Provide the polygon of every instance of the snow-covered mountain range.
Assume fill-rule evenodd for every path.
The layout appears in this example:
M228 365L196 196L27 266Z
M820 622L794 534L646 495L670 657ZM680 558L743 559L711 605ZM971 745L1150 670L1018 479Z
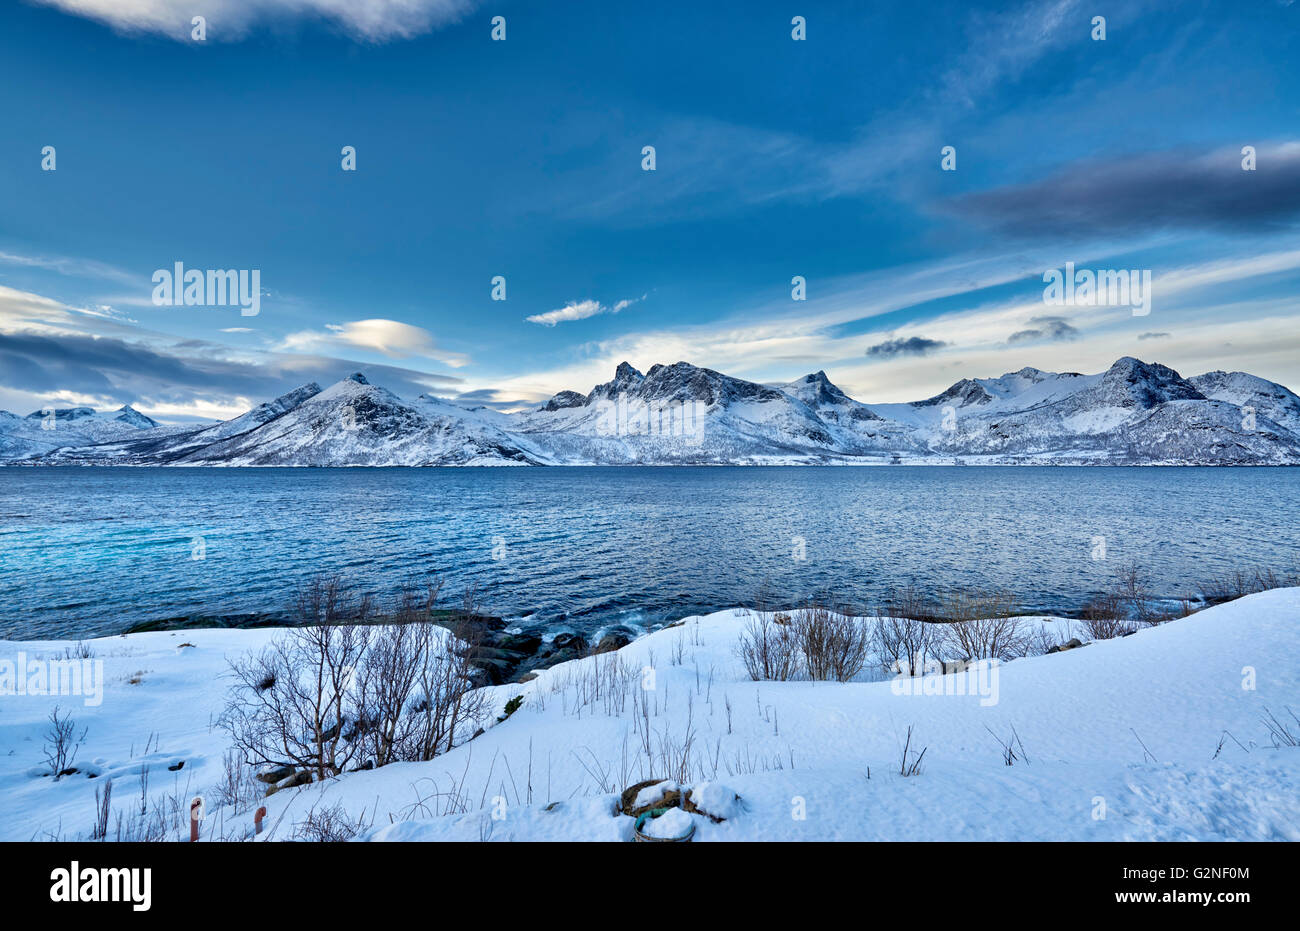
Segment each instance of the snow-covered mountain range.
M585 394L564 390L533 410L505 413L483 407L464 407L426 394L407 402L356 373L327 388L310 383L231 420L210 425L163 426L127 406L108 414L80 408L18 416L0 411L0 462L13 465L74 464L210 466L356 466L711 464L882 464L886 463L1264 465L1300 465L1300 398L1285 387L1245 373L1217 371L1185 379L1167 366L1124 357L1100 374L1052 373L1028 368L996 378L964 379L932 398L914 402L868 405L848 397L820 371L784 385L763 385L682 362L639 371L624 361L610 380Z

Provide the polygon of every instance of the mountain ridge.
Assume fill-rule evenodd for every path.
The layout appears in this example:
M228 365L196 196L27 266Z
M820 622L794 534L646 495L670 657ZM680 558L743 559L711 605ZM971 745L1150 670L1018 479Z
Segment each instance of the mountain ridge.
M21 418L0 411L0 463L30 465L76 464L207 466L453 466L745 464L944 464L1300 465L1300 398L1284 386L1246 373L1216 371L1186 378L1168 366L1125 355L1100 374L1052 373L1029 367L994 378L962 378L941 393L915 402L870 404L851 398L820 370L779 386L761 384L681 361L651 366L645 373L622 361L611 379L584 393L565 389L537 407L511 413L467 407L425 394L408 402L356 372L325 388L312 381L229 420L207 425L163 426L126 405L114 413L75 408Z

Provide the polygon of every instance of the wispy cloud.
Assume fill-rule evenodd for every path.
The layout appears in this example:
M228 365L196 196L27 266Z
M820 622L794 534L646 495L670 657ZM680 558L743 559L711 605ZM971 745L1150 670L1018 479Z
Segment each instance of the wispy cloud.
M258 24L293 19L319 19L333 24L359 39L374 42L411 38L461 18L476 6L476 0L206 0L198 5L191 0L34 0L62 11L103 22L124 33L148 32L179 40L190 40L193 16L202 14L208 25L207 39L217 41L240 39Z
M957 99L972 107L978 98L1003 81L1014 81L1042 57L1078 35L1086 28L1087 18L1080 15L1080 0L1049 0L1049 2L1031 2L993 13L978 12L972 17L968 49L941 78L937 96L943 99Z
M146 279L102 262L63 256L23 255L0 250L0 264L39 269L51 271L64 276L103 281L111 281L136 284Z
M559 323L580 320L608 313L618 313L645 298L643 294L641 298L621 299L611 307L593 299L567 302L563 307L542 313L526 317L526 321L549 327L555 326Z

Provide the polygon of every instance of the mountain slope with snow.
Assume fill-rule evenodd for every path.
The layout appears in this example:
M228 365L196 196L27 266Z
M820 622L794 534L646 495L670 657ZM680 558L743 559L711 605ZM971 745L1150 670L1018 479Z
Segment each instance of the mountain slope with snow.
M1125 356L1100 375L1058 374L1026 369L994 379L963 380L932 399L905 405L879 405L874 410L914 426L931 451L1001 461L1137 464L1300 464L1300 435L1262 416L1252 426L1237 405L1209 398L1170 368Z
M325 390L308 384L230 421L207 427L160 427L128 408L106 415L83 409L64 412L53 430L40 431L40 421L0 414L0 462L154 465L315 466L798 464L968 463L973 464L1300 465L1300 398L1283 386L1243 373L1213 372L1187 379L1164 365L1124 357L1099 374L1053 373L1027 368L995 378L962 379L934 397L915 402L869 405L851 398L820 371L780 386L763 385L683 362L653 366L643 373L624 361L609 380L585 394L566 389L532 410L511 413L466 407L425 394L408 403L356 374Z
M77 447L165 437L187 429L162 425L127 405L113 411L99 412L87 407L67 408L49 408L21 417L0 410L0 462L22 460L44 455L63 447Z
M370 384L359 372L312 396L256 428L201 447L175 460L180 465L267 466L387 466L535 464L539 461L509 436L465 410L426 399L409 405L387 390Z
M866 408L845 398L845 424L831 416L825 417L798 394L729 376L680 361L672 365L654 365L644 375L627 363L620 364L612 381L597 386L580 403L575 392L560 394L537 410L519 415L516 429L550 450L559 461L619 464L805 462L833 461L885 451L887 444L878 437L880 420L869 415L855 422L847 411Z
M1237 406L1247 413L1252 410L1259 416L1267 418L1295 435L1300 435L1300 397L1283 386L1243 372L1232 372L1215 371L1188 379L1205 397Z

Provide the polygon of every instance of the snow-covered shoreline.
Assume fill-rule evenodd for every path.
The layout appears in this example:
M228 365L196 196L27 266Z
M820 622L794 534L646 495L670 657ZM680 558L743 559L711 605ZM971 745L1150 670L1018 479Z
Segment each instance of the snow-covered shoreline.
M484 733L427 763L397 763L278 793L257 801L268 809L263 840L286 839L312 812L335 811L366 825L360 836L373 840L630 840L633 819L616 811L619 791L646 778L675 778L684 785L719 784L742 800L733 816L719 823L695 814L697 840L1300 840L1300 749L1273 746L1262 718L1300 708L1300 588L1256 594L1120 638L1053 655L1027 657L998 666L995 702L946 688L903 690L893 681L751 682L734 650L750 616L739 608L685 619L612 652L555 665L528 682L485 688L491 714ZM95 818L95 788L113 778L113 809L140 806L143 777L147 798L204 796L204 840L252 833L252 807L215 803L229 739L215 724L230 685L227 660L264 646L284 631L209 629L133 634L88 642L104 673L102 702L44 695L0 695L0 841L88 837ZM72 774L57 781L42 773L42 737L55 704L87 731ZM62 659L76 649L67 641L4 641L0 655ZM913 751L926 750L920 774L900 776L900 756L910 727ZM1013 735L1021 750L1012 766L1004 764L1002 743ZM508 701L520 697L519 709L497 722ZM932 677L948 687L959 675Z

